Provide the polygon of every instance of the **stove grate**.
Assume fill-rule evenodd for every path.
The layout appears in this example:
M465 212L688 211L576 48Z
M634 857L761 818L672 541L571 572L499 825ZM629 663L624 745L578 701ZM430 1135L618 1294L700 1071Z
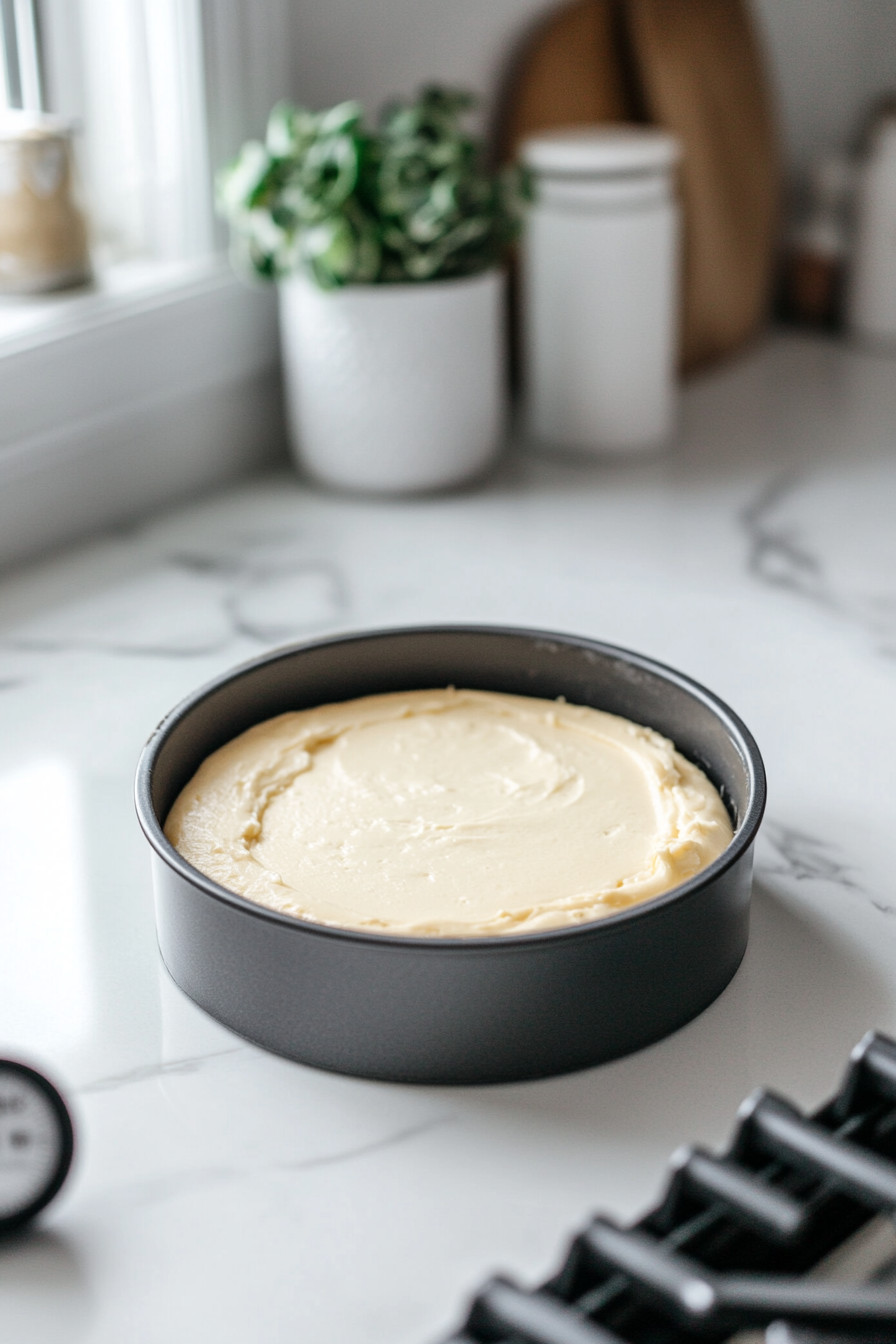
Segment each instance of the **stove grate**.
M809 1118L786 1099L761 1089L740 1106L732 1145L721 1158L695 1146L679 1150L671 1159L668 1183L659 1205L627 1230L598 1216L574 1239L559 1272L535 1292L527 1292L505 1278L494 1278L476 1295L463 1326L446 1344L684 1344L689 1341L719 1344L741 1331L768 1328L767 1344L833 1344L848 1339L870 1344L896 1344L896 1274L877 1273L875 1282L826 1282L810 1273L876 1217L896 1214L896 1041L872 1031L854 1048L839 1092Z

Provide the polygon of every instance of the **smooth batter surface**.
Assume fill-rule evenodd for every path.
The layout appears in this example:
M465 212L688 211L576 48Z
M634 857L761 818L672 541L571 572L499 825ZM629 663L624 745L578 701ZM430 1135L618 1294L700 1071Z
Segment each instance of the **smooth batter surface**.
M279 716L247 731L210 756L178 797L166 822L166 836L188 861L223 886L265 906L317 923L407 935L476 936L531 932L594 920L678 886L718 856L732 839L732 826L718 793L703 773L655 731L593 709L531 698L449 688L375 696Z

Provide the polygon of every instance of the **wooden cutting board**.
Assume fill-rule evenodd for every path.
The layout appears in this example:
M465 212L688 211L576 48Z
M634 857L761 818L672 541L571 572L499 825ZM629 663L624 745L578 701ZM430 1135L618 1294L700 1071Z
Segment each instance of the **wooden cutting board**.
M619 15L616 0L577 0L552 12L527 35L517 52L508 77L501 110L500 145L503 159L514 158L521 139L537 131L571 125L630 121L634 118L619 50Z
M553 126L632 120L647 121L675 132L683 143L680 190L684 219L684 249L681 362L685 372L703 367L743 346L763 327L770 310L779 235L781 170L776 120L761 49L745 0L574 0L551 15L528 39L508 83L503 145L508 157L526 134Z

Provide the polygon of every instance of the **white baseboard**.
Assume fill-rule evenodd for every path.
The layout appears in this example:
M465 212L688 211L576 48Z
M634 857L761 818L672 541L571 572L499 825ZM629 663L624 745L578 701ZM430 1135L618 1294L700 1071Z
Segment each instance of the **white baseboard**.
M58 319L0 342L0 565L21 560L98 530L128 521L159 505L189 497L284 457L285 446L274 294L242 287L223 267L213 266L192 279L124 294L82 294L60 304Z

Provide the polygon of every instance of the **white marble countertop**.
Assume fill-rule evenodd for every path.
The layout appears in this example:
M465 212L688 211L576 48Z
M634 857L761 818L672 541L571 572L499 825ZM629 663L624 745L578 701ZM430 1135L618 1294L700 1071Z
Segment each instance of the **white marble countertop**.
M0 1340L5 1344L134 1344L311 1340L337 1344L431 1344L457 1320L466 1295L497 1267L532 1283L556 1265L568 1235L598 1208L629 1218L656 1198L669 1152L686 1139L722 1143L741 1097L765 1082L812 1106L833 1090L847 1051L869 1026L896 1029L896 896L892 855L896 767L896 361L851 352L832 342L783 336L686 390L680 446L662 460L620 466L517 453L479 490L413 502L364 502L314 492L287 476L254 482L8 577L0 590L0 1051L30 1058L57 1078L73 1104L80 1144L71 1182L31 1235L0 1247ZM746 719L767 759L771 799L758 850L752 935L745 963L723 996L691 1026L634 1057L563 1079L488 1089L432 1089L379 1084L316 1072L253 1049L203 1014L169 980L156 950L147 848L132 814L134 763L151 728L178 699L214 674L275 644L341 630L437 621L513 623L576 632L632 647L678 667L714 689Z

